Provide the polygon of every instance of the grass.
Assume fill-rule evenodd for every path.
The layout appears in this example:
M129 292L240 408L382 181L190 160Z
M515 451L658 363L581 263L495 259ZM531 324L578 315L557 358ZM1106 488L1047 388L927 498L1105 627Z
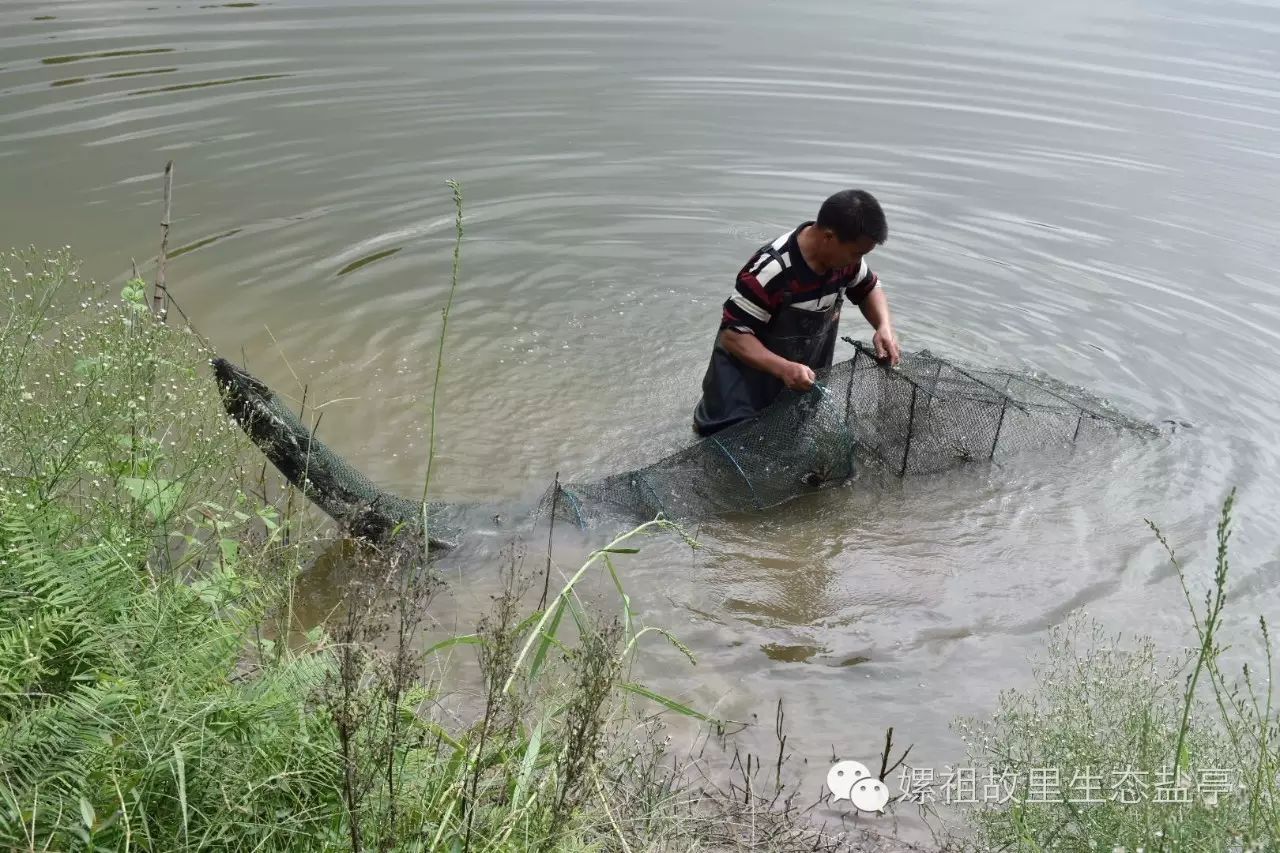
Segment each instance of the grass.
M776 749L763 759L735 749L728 724L633 680L634 662L652 642L670 643L696 665L693 654L665 629L646 624L626 593L626 561L651 531L682 532L660 520L624 533L590 555L555 588L547 572L527 571L521 544L513 541L496 565L502 590L474 632L426 645L421 627L439 584L419 551L358 549L341 606L320 626L297 625L292 608L293 581L334 534L298 511L298 496L271 483L258 456L223 412L197 335L153 321L136 279L115 294L80 279L69 251L0 255L0 847L24 850L475 850L881 850L872 834L826 833L783 771L788 749L779 705ZM1158 528L1183 587L1198 643L1187 655L1163 658L1148 639L1127 640L1079 619L1053 631L1032 690L1003 694L991 719L959 721L971 766L1008 774L1012 797L969 809L970 833L946 841L949 850L1266 851L1280 834L1280 722L1271 703L1270 638L1264 620L1265 670L1229 677L1221 665L1233 499L1223 506L1213 581L1202 601ZM670 754L661 715L673 714L702 724L701 748L683 760ZM474 702L463 714L448 707L461 664L475 658ZM588 578L616 588L616 609L587 608L577 592ZM1048 769L1058 769L1062 803L1049 800ZM1132 796L1122 794L1112 771L1123 772ZM1100 802L1070 802L1083 788Z
M968 766L988 769L1009 784L968 811L973 836L963 843L973 850L1205 851L1272 851L1280 837L1280 719L1271 703L1273 689L1270 638L1265 619L1258 620L1266 655L1262 676L1245 666L1237 679L1223 672L1221 628L1227 597L1234 494L1225 499L1217 530L1217 550L1212 582L1199 605L1181 561L1157 526L1150 524L1178 573L1198 643L1183 656L1162 656L1148 637L1126 639L1080 617L1050 632L1047 654L1037 665L1033 690L1003 693L993 717L986 721L960 720L956 726L968 746Z
M153 321L137 279L115 294L80 279L70 253L27 250L0 257L0 612L0 847L25 850L609 850L858 849L850 838L814 829L781 772L749 757L717 775L710 757L672 762L661 715L677 714L705 725L703 743L729 747L723 722L633 680L634 661L654 641L675 644L694 666L693 655L665 630L645 624L624 590L625 562L652 529L675 530L661 520L626 533L592 554L557 589L525 569L521 545L513 542L499 563L503 590L474 631L424 648L421 623L439 584L419 550L359 548L342 605L320 626L298 625L292 610L293 581L332 534L299 515L297 496L270 483L257 455L223 412L197 335ZM463 716L445 710L460 663L473 654L479 666L477 706ZM616 586L618 606L612 614L585 607L576 587L592 575ZM737 771L741 783L710 782Z

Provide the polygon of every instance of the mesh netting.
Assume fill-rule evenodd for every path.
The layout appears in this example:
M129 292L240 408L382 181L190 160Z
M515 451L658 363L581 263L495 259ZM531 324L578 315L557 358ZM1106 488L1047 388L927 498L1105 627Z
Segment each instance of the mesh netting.
M218 358L212 361L224 406L254 443L285 477L328 515L356 535L382 542L403 526L412 525L420 534L422 525L422 504L383 490L321 442L279 397L260 381L224 359ZM452 510L447 504L430 503L427 508L430 543L433 548L451 546L460 532L446 521Z
M926 352L904 354L899 367L884 368L864 344L844 338L856 347L854 357L817 373L817 385L808 392L785 391L761 414L721 431L651 465L589 482L554 484L538 503L534 518L550 516L585 527L607 519L651 520L659 515L682 522L732 512L763 510L849 477L860 467L874 467L894 476L943 471L969 462L998 460L1015 453L1089 442L1124 431L1155 432L1151 427L1125 416L1085 391L1030 374L964 367ZM265 385L223 359L213 361L227 409L266 456L319 507L356 534L379 540L403 524L421 528L419 503L382 490L320 442ZM460 532L461 507L432 503L429 508L432 545L448 545Z
M858 466L873 466L897 476L946 470L968 462L998 460L1018 452L1070 445L1126 430L1149 431L1151 427L1127 417L1083 391L1031 374L967 368L925 352L903 355L900 366L886 369L863 343L844 338L855 347L855 357L818 372L816 388L803 393L786 390L762 414L706 438L652 465L592 482L554 485L541 500L540 511L585 527L607 516L650 520L660 513L673 520L692 520L712 514L766 509L852 475Z

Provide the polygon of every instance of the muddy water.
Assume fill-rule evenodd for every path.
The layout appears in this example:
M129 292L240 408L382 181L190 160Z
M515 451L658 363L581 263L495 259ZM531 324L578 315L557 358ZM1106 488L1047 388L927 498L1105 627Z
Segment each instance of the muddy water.
M1189 638L1180 592L1142 518L1157 519L1204 583L1217 504L1233 485L1241 493L1233 600L1239 657L1258 655L1247 624L1276 612L1276 420L1280 415L1280 304L1273 296L1280 208L1280 5L1263 2L826 2L337 2L201 3L5 0L0 18L0 244L72 244L95 277L109 280L156 253L160 168L178 161L171 280L182 307L221 349L285 391L304 381L325 407L324 437L382 484L412 495L421 488L427 399L450 268L454 214L445 179L458 179L466 195L466 237L446 359L435 492L443 498L529 504L556 474L575 480L642 465L683 444L720 309L738 267L759 243L813 216L826 193L851 185L875 191L888 211L891 239L870 258L889 292L902 344L972 361L1029 366L1095 389L1139 416L1193 423L1166 440L1049 463L1036 458L883 488L834 490L760 518L712 520L697 527L701 550L658 539L625 565L630 593L649 621L672 628L699 655L696 670L658 649L645 666L655 687L733 718L771 720L776 698L785 696L800 780L817 792L831 754L868 758L892 724L926 767L962 760L950 719L990 710L998 689L1025 684L1046 630L1082 607L1112 628L1150 633L1174 649ZM442 628L469 625L492 587L500 537L492 537L449 564L456 580L433 614ZM556 561L572 567L585 547L566 537ZM308 593L325 600L322 572Z

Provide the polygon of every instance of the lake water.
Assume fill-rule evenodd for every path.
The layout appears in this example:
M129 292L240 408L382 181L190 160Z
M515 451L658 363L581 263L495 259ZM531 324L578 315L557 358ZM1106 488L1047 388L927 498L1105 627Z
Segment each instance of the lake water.
M823 197L849 185L874 191L888 212L891 238L868 259L887 287L902 345L974 362L1031 367L1097 391L1139 417L1194 424L1158 441L1041 464L1037 459L906 481L896 488L831 490L756 519L712 520L696 528L702 551L657 539L623 566L636 607L683 639L700 659L694 670L658 647L643 666L652 686L725 716L769 723L744 737L768 743L775 701L783 696L801 783L818 793L832 753L870 761L890 724L923 767L962 761L951 718L990 712L999 689L1026 685L1047 629L1082 607L1111 629L1150 634L1174 651L1191 637L1180 588L1142 519L1156 519L1185 556L1200 590L1211 572L1213 522L1228 489L1240 489L1230 626L1236 659L1257 660L1256 615L1276 618L1280 313L1274 282L1280 255L1280 4L1247 0L819 2L564 0L448 3L315 0L213 4L101 0L4 0L0 19L0 245L72 245L93 278L122 282L133 257L146 267L158 249L161 168L177 160L170 282L181 306L222 351L280 389L326 400L323 437L384 486L413 495L423 479L426 412L454 239L449 177L463 184L467 232L447 351L434 493L441 498L530 504L553 478L586 479L645 464L684 444L720 311L738 269L758 244L814 216ZM493 589L497 541L447 565L452 590L433 605L441 630L469 626ZM573 567L586 547L565 539L556 561ZM845 312L845 332L870 338L855 312ZM325 599L322 573L308 594Z

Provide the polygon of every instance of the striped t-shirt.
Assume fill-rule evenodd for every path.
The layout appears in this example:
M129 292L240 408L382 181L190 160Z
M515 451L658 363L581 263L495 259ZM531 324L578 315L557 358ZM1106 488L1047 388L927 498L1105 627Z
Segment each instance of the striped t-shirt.
M831 270L822 275L815 273L805 261L796 241L797 233L813 222L806 222L759 249L739 272L734 292L724 303L721 328L756 334L764 331L775 313L786 305L802 310L825 311L831 307L842 289L851 302L859 305L877 285L878 279L862 259L857 266Z

